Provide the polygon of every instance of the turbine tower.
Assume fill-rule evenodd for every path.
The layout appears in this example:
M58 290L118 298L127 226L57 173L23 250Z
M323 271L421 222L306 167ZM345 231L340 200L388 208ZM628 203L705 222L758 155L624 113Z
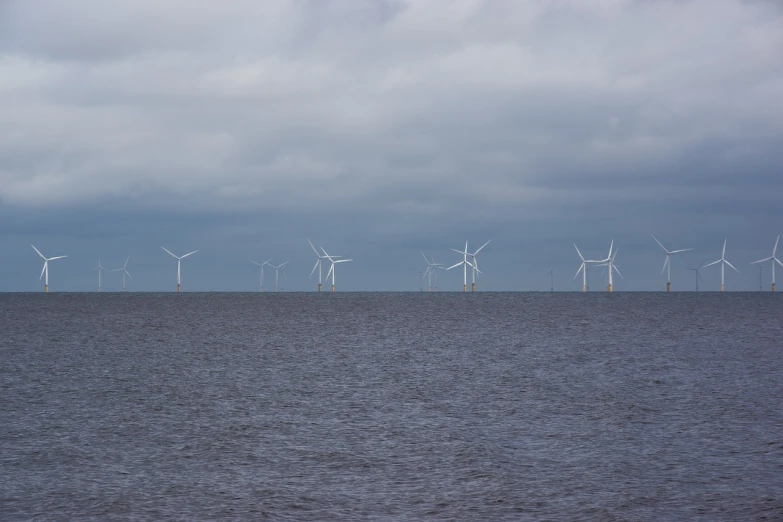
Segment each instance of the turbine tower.
M763 263L767 261L771 261L772 271L772 276L771 291L775 293L775 261L783 267L783 263L776 257L776 251L778 244L780 236L778 236L772 251L772 256L767 258L756 261L750 264L756 264Z
M692 248L682 249L672 251L668 251L660 241L652 234L651 235L656 242L666 253L666 257L661 273L662 276L663 271L668 269L667 274L667 281L666 292L670 292L671 280L670 270L671 266L670 261L671 255L678 253L694 250Z
M334 293L335 289L335 267L336 263L349 262L354 259L337 259L342 256L330 256L322 247L324 258L329 260L331 264L330 268L327 274L327 281L330 275L332 276L331 292Z
M128 256L124 265L122 268L112 270L110 271L117 272L122 271L123 283L123 292L126 292L126 281L125 276L127 275L131 280L132 278L130 274L127 270L127 265L129 261L130 256Z
M67 256L58 256L50 258L46 258L35 246L31 244L32 247L44 261L44 265L40 277L39 275L39 280L45 275L45 292L48 293L48 263L54 260L69 257Z
M251 259L250 258L250 262L256 265L260 268L260 292L263 292L263 282L264 272L263 267L266 265L272 266L269 262L274 258L271 258L262 263L259 263Z
M473 270L474 266L468 260L468 256L470 255L467 250L468 246L468 242L466 240L465 251L459 251L454 249L450 249L458 253L463 255L463 260L454 265L447 268L448 271L459 266L463 266L463 292L466 292L467 284L467 266L470 266Z
M582 292L588 292L587 279L587 272L589 263L597 263L600 261L594 260L585 260L578 248L574 242L574 246L582 262L582 263L574 277L575 280L578 276L581 271L583 275L583 281Z
M724 292L725 287L724 285L725 269L725 265L727 265L739 273L739 271L728 261L725 258L726 245L727 239L725 239L721 258L715 261L703 266L706 267L721 263L721 280L720 291Z
M100 293L102 289L102 285L101 272L104 271L108 271L103 267L102 267L100 258L99 258L97 267L92 270L97 271L98 275L98 292Z
M178 261L177 266L177 293L180 293L181 285L181 260L199 251L199 250L194 251L179 257L174 254L165 248L166 247L161 246L162 249Z
M618 275L622 278L624 278L620 272L617 268L614 263L617 253L619 249L614 250L614 253L612 253L613 243L613 239L610 244L610 247L608 256L605 260L601 260L597 266L602 266L607 267L608 273L608 284L607 291L611 293L613 290L613 271L616 271Z
M422 251L421 253L427 264L428 265L422 276L422 281L426 277L428 277L428 292L431 292L433 288L432 281L432 277L437 269L445 269L444 265L440 264L434 262L434 258L429 261Z

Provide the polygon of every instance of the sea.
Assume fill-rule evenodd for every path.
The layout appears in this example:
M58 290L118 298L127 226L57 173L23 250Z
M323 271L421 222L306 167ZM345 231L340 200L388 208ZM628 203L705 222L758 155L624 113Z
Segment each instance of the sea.
M523 520L638 521L683 520L783 520L783 296L770 293L423 293L146 293L0 294L0 520Z

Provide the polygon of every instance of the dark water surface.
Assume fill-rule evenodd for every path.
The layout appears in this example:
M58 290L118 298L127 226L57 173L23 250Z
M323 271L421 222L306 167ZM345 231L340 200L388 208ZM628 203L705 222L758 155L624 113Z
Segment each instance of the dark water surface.
M783 297L769 294L375 294L0 294L0 519L81 519L408 520L412 519L515 520L782 520L783 512Z

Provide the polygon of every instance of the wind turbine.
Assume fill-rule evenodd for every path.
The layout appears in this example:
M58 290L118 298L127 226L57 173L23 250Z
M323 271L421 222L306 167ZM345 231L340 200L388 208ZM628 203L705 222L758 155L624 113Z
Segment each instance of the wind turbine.
M256 265L260 268L260 292L263 292L263 279L264 273L263 268L266 264L267 266L273 258L271 258L266 261L262 263L259 263L251 259L250 258L250 262Z
M695 287L695 291L699 291L699 280L703 280L703 279L700 274L700 270L704 267L704 261L702 261L699 266L698 268L688 268L688 270L696 272L695 273L696 283Z
M127 273L128 277L132 279L132 277L128 271L127 270L127 265L129 261L130 256L128 256L124 265L122 268L118 269L110 270L114 272L120 271L122 272L123 282L123 292L126 292L126 282L125 277Z
M285 274L284 269L288 262L289 261L286 261L277 266L270 265L275 271L275 292L278 292L278 287L279 273L283 272L282 273L284 278L286 277Z
M726 264L739 273L739 272L730 262L725 259L725 255L726 245L727 239L725 239L721 258L715 261L704 266L705 267L711 266L720 263L721 265L721 282L720 291L724 292L725 287L724 285L725 267Z
M599 261L602 263L595 266L602 266L607 267L608 273L608 285L607 289L609 293L613 292L613 271L617 271L618 276L619 274L622 279L623 277L619 270L614 264L615 258L619 249L616 249L612 254L613 243L612 239L610 246L608 257L604 260Z
M473 270L474 265L469 262L468 259L469 254L467 249L468 247L468 243L466 240L465 251L460 251L453 249L452 250L458 253L463 255L463 261L460 262L447 268L448 271L459 266L463 266L463 292L466 292L467 284L467 266L470 266Z
M177 269L177 293L180 293L181 285L180 286L181 280L181 260L199 251L199 250L194 251L179 257L174 254L165 248L161 246L163 250L173 257L178 260Z
M428 292L431 292L433 287L432 284L432 277L434 272L438 269L445 269L444 265L434 262L434 258L429 261L422 251L421 253L427 264L428 265L421 278L423 280L425 276L428 277Z
M321 249L324 254L324 258L328 259L331 264L330 268L327 274L327 281L331 273L332 280L331 291L333 294L335 290L335 264L342 262L349 262L354 259L337 259L342 256L330 256L322 247ZM320 283L319 286L320 289Z
M594 260L585 260L578 248L574 242L574 246L582 262L577 272L574 277L575 280L578 276L581 271L583 274L583 283L582 292L588 292L587 279L587 272L589 263L597 263L600 261Z
M773 248L772 256L767 258L756 261L750 264L756 264L763 263L767 261L771 261L772 269L772 280L771 291L775 293L775 261L783 267L783 263L776 257L776 251L778 244L780 236L778 236L776 240L775 244Z
M102 267L100 258L99 258L97 267L92 270L94 270L98 272L98 292L101 292L101 280L102 282L101 275L101 271L106 271L108 270L103 267Z
M308 242L318 258L309 277L311 278L317 267L319 273L318 288L319 294L322 290L322 260L327 258L326 256L322 256L310 241L311 240L307 239ZM342 257L340 256L332 256L333 260Z
M670 261L671 255L674 254L693 250L692 248L682 249L672 251L668 251L660 241L652 234L651 235L653 238L666 253L666 257L661 273L668 268L667 277L667 281L666 292L670 292L671 279L670 274L670 267L671 269Z
M491 242L491 240L489 240L472 254L469 254L473 261L472 282L472 292L476 291L475 290L475 281L479 274L483 273L479 270L476 257L479 252Z
M46 274L45 283L45 292L49 293L48 292L48 263L54 260L69 257L67 256L59 256L51 258L46 258L35 246L31 244L32 247L45 262L40 277L39 275L39 280Z

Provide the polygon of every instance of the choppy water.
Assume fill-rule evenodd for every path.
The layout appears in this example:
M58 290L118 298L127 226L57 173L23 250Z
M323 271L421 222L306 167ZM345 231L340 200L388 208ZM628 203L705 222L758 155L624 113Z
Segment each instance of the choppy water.
M783 520L783 298L768 294L438 294L127 294L0 294L0 519L193 519L346 520L350 519L571 520Z

